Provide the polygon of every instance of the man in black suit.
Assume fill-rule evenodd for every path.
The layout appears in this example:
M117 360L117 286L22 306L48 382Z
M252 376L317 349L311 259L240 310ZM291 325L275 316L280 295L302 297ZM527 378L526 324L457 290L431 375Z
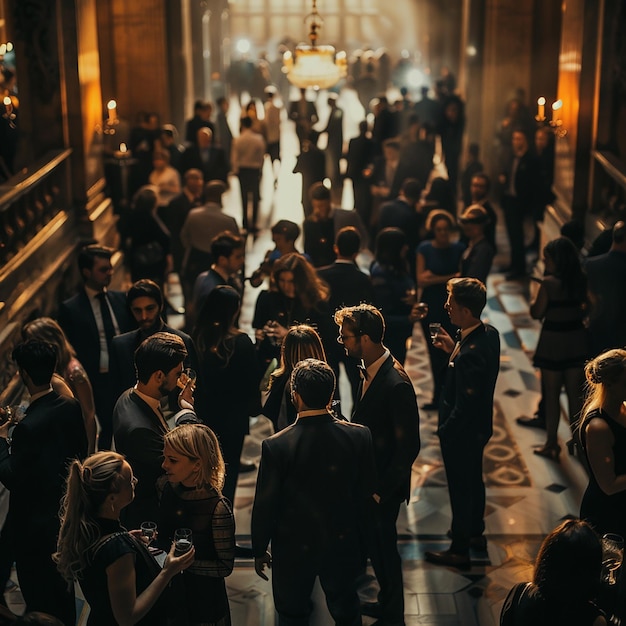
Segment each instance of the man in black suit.
M332 312L342 307L351 306L373 302L373 291L369 276L360 270L356 263L356 258L361 246L361 238L357 229L353 227L344 227L337 233L334 246L336 261L332 264L317 270L318 275L329 285L331 290L329 302L329 307ZM352 390L353 403L356 402L358 388L360 381L359 370L357 360L348 356L339 344L334 341L334 345L325 347L328 360L338 380L339 376L339 363L343 362Z
M359 135L349 141L347 159L346 177L352 180L354 199L354 207L361 217L363 224L368 225L370 221L371 204L370 183L365 174L374 157L375 148L374 143L368 135L368 124L366 120L359 122Z
M211 129L207 127L201 127L197 132L197 138L195 143L187 147L181 156L180 163L180 170L181 174L190 169L197 169L202 172L205 181L220 180L227 184L229 165L223 149L213 145L213 134Z
M206 128L210 129L212 133L216 131L213 123L210 120L213 108L211 103L201 100L197 100L194 104L194 116L190 119L186 121L185 130L185 142L189 145L193 145L197 143L198 131L202 128Z
M308 139L312 128L317 122L319 118L317 112L314 102L306 100L306 89L302 88L300 91L301 96L299 100L290 102L289 119L295 122L295 129L301 149L305 140Z
M127 293L127 300L128 306L138 325L138 329L115 337L112 344L110 370L116 386L116 398L135 384L136 378L134 359L134 353L141 343L148 337L158 332L167 332L178 336L183 340L188 354L183 366L198 370L198 359L194 344L190 336L182 331L172 328L163 321L162 316L164 301L160 287L154 282L148 279L143 279L134 283Z
M50 382L56 365L57 353L53 345L40 341L32 340L16 346L12 356L17 364L19 373L31 396L30 403L23 418L14 428L11 420L0 425L0 480L10 492L9 509L3 534L10 543L16 546L15 553L17 572L27 611L42 611L55 616L65 624L75 624L75 604L74 595L58 572L52 559L59 530L59 504L65 490L68 463L74 458L83 459L87 454L87 439L80 406L76 400L62 397L51 388Z
M161 399L171 393L177 386L187 354L183 339L170 333L159 332L145 339L136 351L134 357L137 379L136 385L123 393L116 403L113 415L114 438L116 451L125 456L139 481L135 491L135 500L124 509L124 523L127 528L138 528L143 520L156 519L158 511L156 481L162 475L163 447L163 435L169 430L161 408ZM187 382L179 397L180 412L174 417L176 424L198 421L193 410L193 382Z
M523 130L514 130L512 134L512 143L513 155L506 171L500 175L499 180L503 187L502 204L507 232L511 248L511 264L510 271L506 276L507 280L514 280L522 278L526 275L526 265L524 243L524 217L535 215L539 198L538 192L541 186L541 171L538 161L529 150L528 140Z
M373 497L371 524L367 537L368 551L380 588L378 602L361 606L364 614L381 618L380 624L387 626L404 626L404 603L401 559L397 549L396 522L401 502L409 499L411 469L420 449L419 414L413 385L400 363L395 360L383 343L385 325L382 313L372 305L363 304L342 309L335 313L335 320L340 329L338 340L343 345L347 355L363 361L364 376L352 414L352 422L366 425L372 433L377 474L377 482Z
M84 284L75 296L63 302L59 308L58 321L76 352L78 360L82 363L92 384L96 413L101 429L98 441L98 448L102 450L110 448L112 435L111 418L114 405L117 398L109 371L110 352L114 336L130 331L136 326L126 304L126 297L123 292L108 290L113 270L111 260L114 250L96 245L89 245L81 250L78 256L78 265Z
M484 531L485 489L482 470L484 447L492 435L493 403L494 390L499 369L500 343L498 331L493 327L480 321L480 316L486 303L486 289L482 282L474 278L454 278L447 282L448 296L445 306L452 323L460 328L460 337L456 343L442 328L433 344L451 355L440 402L438 432L447 479L452 513L452 524L449 534L453 540L448 550L440 552L426 552L426 559L432 563L466 569L470 567L470 547L486 550Z
M312 609L310 597L317 575L326 595L327 606L336 624L356 626L361 624L356 583L362 565L360 527L366 517L374 487L374 467L371 435L367 428L335 419L329 410L335 386L335 378L329 364L308 358L295 366L290 379L292 400L298 411L297 422L264 441L251 520L252 546L257 574L266 580L265 565L273 567L272 585L275 605L281 626L306 626ZM272 556L266 551L271 540Z

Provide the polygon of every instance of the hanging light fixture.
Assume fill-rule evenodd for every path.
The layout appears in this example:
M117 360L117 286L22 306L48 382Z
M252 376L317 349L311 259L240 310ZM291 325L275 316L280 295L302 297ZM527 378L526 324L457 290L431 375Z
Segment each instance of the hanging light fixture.
M347 58L345 52L335 53L335 47L328 45L317 45L318 32L323 24L323 20L317 10L317 0L312 0L312 12L304 18L304 23L308 24L310 45L299 44L293 54L289 51L285 52L283 59L283 70L286 74L289 81L298 88L312 87L316 89L326 89L335 85L339 80L347 75Z

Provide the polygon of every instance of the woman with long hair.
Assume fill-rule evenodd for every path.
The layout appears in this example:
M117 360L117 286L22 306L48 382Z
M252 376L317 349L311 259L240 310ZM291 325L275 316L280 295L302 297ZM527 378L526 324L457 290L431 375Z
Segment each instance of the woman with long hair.
M570 425L578 418L582 405L584 381L583 367L589 354L588 334L584 324L586 297L586 280L580 262L578 252L570 240L562 236L549 242L543 250L545 269L545 274L536 296L530 307L530 313L533 318L544 320L532 364L540 368L546 416L546 427L547 435L545 444L534 453L555 461L559 460L560 450L557 434L560 417L560 390L564 385L567 393Z
M500 626L546 626L554 624L566 624L570 626L606 626L607 622L603 612L593 603L599 588L602 563L602 549L599 538L589 524L582 520L570 519L561 523L544 539L536 559L533 583L520 583L511 589L504 603L500 618Z
M135 282L140 279L146 278L155 281L162 289L167 273L172 269L172 258L170 252L170 234L157 214L158 204L157 188L149 185L140 188L133 198L132 209L129 218L128 231L131 280Z
M43 340L55 346L57 350L57 364L51 383L54 390L61 395L76 398L81 407L88 443L88 454L95 452L97 432L97 426L93 393L92 387L85 369L77 358L74 350L58 323L49 317L41 317L27 323L22 330L22 338L26 341L32 339Z
M447 297L446 283L452 278L460 276L459 267L465 245L457 241L453 242L451 236L456 226L453 216L445 210L434 210L429 215L425 226L432 235L432 239L422 242L417 248L417 284L421 292L420 300L428 305L428 314L421 322L429 353L434 387L432 401L423 406L428 410L438 409L440 395L444 380L449 356L444 352L434 347L430 340L429 325L432 321L440 324L453 338L457 329L452 324L444 307Z
M586 364L585 371L588 392L578 430L579 435L589 466L589 483L582 500L580 515L592 524L598 533L616 533L626 538L626 411L624 405L626 398L626 349L613 349L603 353Z
M282 343L279 367L271 374L268 389L269 393L263 408L263 414L271 420L276 432L295 422L296 416L296 411L291 401L289 379L296 364L304 359L311 358L323 361L327 360L320 336L311 326L300 324L290 328Z
M197 424L186 424L177 427L164 436L164 453L163 468L167 474L158 483L162 488L159 523L160 545L167 545L179 528L189 528L192 532L192 539L195 550L195 558L190 566L176 582L181 591L177 599L175 622L191 626L227 626L231 625L230 612L224 579L232 572L235 552L235 525L231 505L223 496L221 491L224 484L225 467L217 438L208 426Z
M376 237L375 259L371 265L370 272L374 296L374 304L381 312L385 320L385 344L398 361L403 364L406 356L408 339L412 336L413 322L411 315L412 306L415 302L416 285L409 273L409 265L407 260L408 246L404 232L398 228L389 227L380 231Z
M312 265L301 254L294 253L283 256L274 262L272 273L271 290L259 293L252 325L254 329L261 363L265 369L272 360L280 358L280 346L290 327L295 324L308 324L317 328L323 342L334 341L335 334L335 326L329 313L327 304L330 294L329 286L318 277Z
M238 292L230 286L221 285L214 288L208 295L199 313L193 336L200 362L198 393L195 405L197 413L214 431L220 440L227 470L223 493L233 504L237 482L244 439L249 430L249 417L260 413L259 368L254 345L248 335L236 328L235 323L240 311L241 298Z
M66 490L61 509L61 526L58 541L58 549L53 557L62 576L72 585L77 580L91 609L87 626L103 626L140 624L144 626L165 626L168 620L163 594L173 577L191 565L195 553L193 549L181 556L175 556L173 543L162 568L139 538L140 531L127 532L119 522L120 511L133 500L136 482L132 469L121 454L107 451L93 454L83 462L73 461L70 466Z

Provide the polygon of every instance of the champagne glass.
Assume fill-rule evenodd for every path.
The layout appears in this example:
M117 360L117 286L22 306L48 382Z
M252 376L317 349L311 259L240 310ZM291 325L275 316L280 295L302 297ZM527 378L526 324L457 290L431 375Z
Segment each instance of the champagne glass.
M615 575L616 570L620 568L623 560L624 548L624 540L622 536L615 534L609 533L602 536L602 540L603 558L602 556L603 574L603 581L609 585L615 585L617 581Z
M438 334L441 329L441 323L436 322L432 322L430 323L429 324L429 332L431 340L434 343Z
M184 554L190 550L193 544L192 537L192 530L188 528L180 528L175 530L174 536L175 548L175 556L180 556Z
M197 376L196 371L190 368L187 368L182 371L177 380L177 385L180 389L184 389L188 384L195 388L195 383Z
M143 521L140 526L142 536L146 538L148 545L155 539L157 528L157 523L150 521Z

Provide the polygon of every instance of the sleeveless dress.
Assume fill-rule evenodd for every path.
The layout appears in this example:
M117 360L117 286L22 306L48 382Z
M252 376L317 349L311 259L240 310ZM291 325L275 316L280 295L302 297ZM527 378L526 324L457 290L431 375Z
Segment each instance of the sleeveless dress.
M137 597L147 588L161 571L161 567L143 544L131 536L116 520L98 519L96 521L100 529L102 539L94 547L90 562L79 581L81 589L90 607L90 612L87 623L88 626L112 626L117 623L112 612L108 588L106 569L117 560L126 554L132 554L135 562L136 584ZM149 611L147 615L138 622L137 626L166 626L167 618L165 591Z
M592 472L590 472L589 483L582 500L580 513L580 517L590 523L600 536L606 533L615 533L626 537L626 490L610 495L605 494L598 484ZM626 428L613 420L607 413L600 409L594 409L585 420L585 425L591 418L599 418L604 420L612 431L615 441L613 448L616 475L626 474ZM583 448L587 454L586 435L584 428L580 432Z

